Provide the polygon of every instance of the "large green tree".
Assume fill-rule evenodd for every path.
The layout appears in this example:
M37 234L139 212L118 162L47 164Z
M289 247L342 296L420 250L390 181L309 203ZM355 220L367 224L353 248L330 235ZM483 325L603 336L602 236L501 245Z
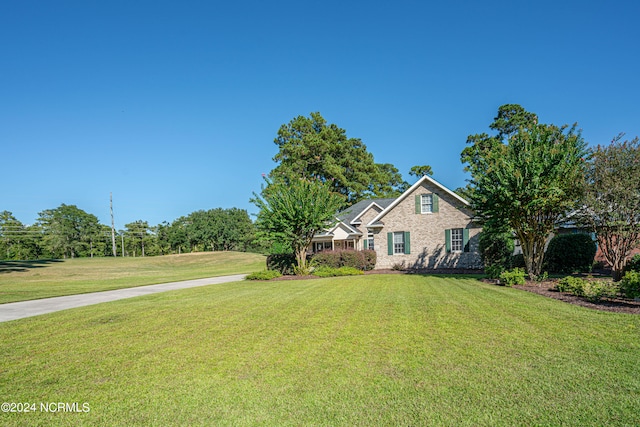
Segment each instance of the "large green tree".
M251 200L260 210L257 216L256 224L258 231L258 237L264 240L277 241L287 244L293 249L297 263L296 273L305 275L308 271L306 252L314 235L320 231L334 224L337 220L335 215L343 204L344 196L333 192L330 185L317 179L297 178L286 183L282 181L267 181L267 187L263 187L262 196L255 194Z
M508 104L500 107L496 118L489 127L498 134L491 136L485 133L468 136L468 146L462 151L461 159L471 174L470 195L472 206L479 218L492 229L499 230L506 228L513 230L521 245L528 274L532 278L537 278L541 274L545 245L556 224L577 205L581 198L584 188L585 158L587 154L586 144L575 126L571 127L539 124L535 114L528 112L518 105Z
M612 267L614 280L620 280L627 260L632 250L640 245L640 143L638 138L622 141L622 134L614 138L609 146L599 145L592 150L592 160L589 164L587 176L587 188L582 219L597 233L600 249Z
M300 116L281 126L274 141L279 150L273 160L278 164L270 174L271 181L293 181L300 178L315 179L325 182L331 187L332 191L343 195L347 206L368 197L386 197L398 195L408 187L396 168L389 164L376 164L374 158L360 139L347 137L345 130L334 124L327 124L326 120L316 111L308 117Z
M74 205L69 205L61 204L58 208L45 210L39 213L38 223L43 231L43 243L51 255L58 257L71 258L79 256L86 256L92 254L93 242L100 240L100 225L96 216L88 213Z

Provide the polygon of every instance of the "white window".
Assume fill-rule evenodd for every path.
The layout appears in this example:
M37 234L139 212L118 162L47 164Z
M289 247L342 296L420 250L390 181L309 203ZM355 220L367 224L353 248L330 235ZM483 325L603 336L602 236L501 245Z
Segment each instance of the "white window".
M405 249L404 232L395 232L393 234L394 254L403 254L405 253Z
M429 213L433 212L433 196L430 194L424 194L426 195L421 195L421 213Z
M368 233L367 239L368 241L368 249L372 250L376 249L374 247L374 237L373 233Z
M463 229L459 228L460 229L452 229L451 232L451 248L452 252L462 252L463 248Z

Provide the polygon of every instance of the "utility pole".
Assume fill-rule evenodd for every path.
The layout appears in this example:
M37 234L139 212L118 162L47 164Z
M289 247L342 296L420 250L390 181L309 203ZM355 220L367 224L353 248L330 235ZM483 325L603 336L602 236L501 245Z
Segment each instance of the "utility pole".
M111 221L112 225L111 229L112 239L112 248L114 259L117 255L115 237L115 229L114 220L113 207L112 196L112 192L110 192L110 205Z

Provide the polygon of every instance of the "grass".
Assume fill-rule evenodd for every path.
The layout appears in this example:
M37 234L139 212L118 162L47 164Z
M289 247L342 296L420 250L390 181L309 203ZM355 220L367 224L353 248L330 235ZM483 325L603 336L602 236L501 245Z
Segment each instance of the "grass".
M548 425L639 425L640 417L640 316L591 311L522 291L484 284L472 279L407 275L375 275L296 281L230 283L140 297L0 324L0 397L8 402L88 402L89 413L0 413L1 425L234 425L447 425L489 426Z
M101 258L83 258L63 260L13 261L0 261L0 304L10 302L116 289L183 280L246 273L264 268L265 262L264 256L250 253L230 252L205 252L199 253L153 257Z

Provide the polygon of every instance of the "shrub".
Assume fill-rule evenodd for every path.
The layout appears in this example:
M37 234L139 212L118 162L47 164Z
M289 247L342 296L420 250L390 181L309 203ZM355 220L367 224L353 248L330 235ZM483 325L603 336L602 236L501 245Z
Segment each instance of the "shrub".
M561 234L552 238L547 248L545 255L545 263L546 267L549 271L561 273L588 272L591 271L595 255L597 249L596 244L588 234Z
M268 270L274 270L279 272L284 275L289 275L294 274L294 267L296 264L296 259L294 254L272 254L268 256L266 261Z
M323 267L338 268L341 266L340 251L323 251L313 255L311 262L313 266L318 267Z
M365 260L364 269L365 271L369 271L374 269L377 261L377 255L375 251L373 250L368 249L361 252L363 253Z
M584 281L582 289L582 296L591 302L599 302L602 298L613 297L617 295L618 289L617 285L613 282L599 281Z
M491 267L497 266L502 267L503 271L507 266L514 249L514 242L512 234L508 232L503 232L495 231L491 228L486 227L479 236L479 250L481 258L486 270ZM497 278L499 275L492 278ZM494 269L493 271L498 271Z
M354 268L361 270L364 270L365 264L365 258L363 253L359 251L350 250L341 251L340 258L340 267L346 266Z
M505 270L505 268L501 265L496 265L485 266L484 270L486 275L491 279L496 279L500 278L500 276Z
M566 292L581 297L583 297L592 302L597 302L604 298L616 296L619 290L618 285L612 282L604 281L589 281L575 277L568 276L560 280L556 285L556 289L561 292Z
M640 272L640 254L636 254L629 260L625 268L626 271L631 271Z
M508 287L515 285L523 285L526 283L525 276L525 271L520 268L514 268L513 270L505 271L500 274L500 279L503 284Z
M246 280L269 280L274 278L281 277L282 275L279 271L273 270L262 270L264 271L256 272L252 273L246 276Z
M325 267L318 267L313 271L313 275L320 277L350 276L355 275L361 275L365 273L361 270L351 267L343 266L345 267L335 268L329 267L323 266Z
M513 268L519 268L524 269L526 266L524 258L524 256L521 252L521 254L513 255L510 258L508 263L508 267Z
M575 295L582 296L583 285L585 281L580 278L568 276L559 280L556 285L556 289L560 292L564 292L571 293Z
M640 272L636 271L628 271L622 279L619 284L620 290L625 297L630 298L640 298Z

